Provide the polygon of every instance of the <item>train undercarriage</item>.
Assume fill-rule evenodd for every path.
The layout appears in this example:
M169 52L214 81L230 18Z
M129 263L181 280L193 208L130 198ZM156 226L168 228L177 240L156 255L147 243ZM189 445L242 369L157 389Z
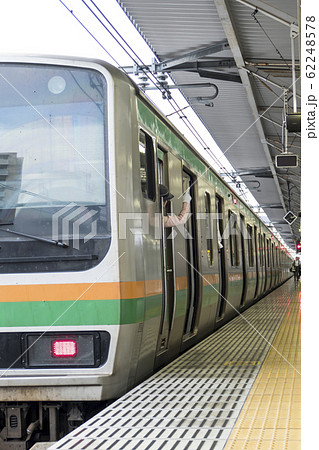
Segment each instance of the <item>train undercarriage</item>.
M21 402L13 403L0 403L0 450L28 450L37 442L55 442L62 437L76 428L85 421L96 414L111 402Z

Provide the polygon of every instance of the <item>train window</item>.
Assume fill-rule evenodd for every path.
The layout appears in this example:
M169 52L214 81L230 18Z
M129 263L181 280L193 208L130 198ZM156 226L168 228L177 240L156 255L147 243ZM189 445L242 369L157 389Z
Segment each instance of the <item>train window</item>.
M253 243L253 228L249 225L247 223L247 240L248 258L249 266L252 267L254 266L254 262Z
M231 265L234 266L239 266L239 261L238 240L238 235L237 216L230 209L229 211L229 232L230 234L229 239L230 243L230 247Z
M267 267L270 267L270 240L268 239L266 239L266 249L267 263Z
M259 253L259 258L261 268L263 266L264 266L263 252L263 248L262 237L260 233L259 233L258 237Z
M108 139L108 116L112 106L108 97L108 83L103 73L88 67L78 67L74 64L33 64L25 63L1 63L0 96L1 100L0 115L1 144L0 157L0 195L1 199L0 224L7 226L0 229L1 260L0 273L26 273L79 271L91 269L102 261L111 245L110 192ZM11 80L12 90L4 80ZM5 230L8 225L11 232Z
M140 163L140 174L141 186L143 197L155 201L156 197L155 170L154 148L153 143L153 139L148 134L141 130L140 129L139 141Z
M157 170L158 184L162 184L166 186L168 186L169 185L168 180L168 169L167 152L163 151L160 147L157 147ZM167 212L169 212L168 209Z
M159 184L165 184L163 180L163 168L164 164L162 160L160 159L158 159L158 180Z
M211 215L211 197L209 193L205 191L205 201L206 223L206 235L207 251L208 263L211 267L213 264L213 241L212 236L213 238L212 231L213 231Z
M272 263L272 267L275 267L274 252L274 245L272 242L271 249Z
M280 268L281 262L281 251L279 246L278 253L278 265Z

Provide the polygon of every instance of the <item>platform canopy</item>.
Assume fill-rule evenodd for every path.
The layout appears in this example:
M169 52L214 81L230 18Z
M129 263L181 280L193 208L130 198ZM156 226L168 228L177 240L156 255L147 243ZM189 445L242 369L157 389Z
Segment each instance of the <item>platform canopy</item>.
M189 87L181 90L187 99L193 99L192 106L234 168L234 183L244 181L286 243L293 249L300 238L300 158L301 136L298 125L289 125L290 132L284 124L288 120L294 122L299 117L290 115L300 113L300 68L299 61L300 47L298 19L299 15L299 0L176 0L117 0L153 50L160 61L152 69L158 73L163 72L169 73L177 85L213 82L218 88L218 95L212 102L206 101L212 94L210 87ZM276 156L287 152L297 155L298 167L276 167ZM290 225L283 217L295 219Z

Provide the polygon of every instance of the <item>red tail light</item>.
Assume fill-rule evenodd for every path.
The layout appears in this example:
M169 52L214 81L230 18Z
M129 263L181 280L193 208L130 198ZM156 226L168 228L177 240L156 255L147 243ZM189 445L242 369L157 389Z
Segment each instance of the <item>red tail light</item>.
M87 367L98 367L102 365L107 361L110 344L110 333L105 331L79 332L72 331L61 333L56 332L40 333L26 333L23 337L24 348L27 355L25 363L25 368L47 368L52 367L57 368L70 367L68 368Z
M52 342L52 355L55 357L61 358L68 357L73 357L77 355L77 342L74 340L56 340Z

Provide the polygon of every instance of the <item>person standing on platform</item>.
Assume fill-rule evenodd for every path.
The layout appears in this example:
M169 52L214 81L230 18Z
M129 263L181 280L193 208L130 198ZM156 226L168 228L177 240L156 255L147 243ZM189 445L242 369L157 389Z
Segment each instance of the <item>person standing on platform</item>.
M297 257L296 258L292 265L291 271L293 272L294 276L295 283L296 281L297 283L301 275L301 264L300 259L301 258Z

